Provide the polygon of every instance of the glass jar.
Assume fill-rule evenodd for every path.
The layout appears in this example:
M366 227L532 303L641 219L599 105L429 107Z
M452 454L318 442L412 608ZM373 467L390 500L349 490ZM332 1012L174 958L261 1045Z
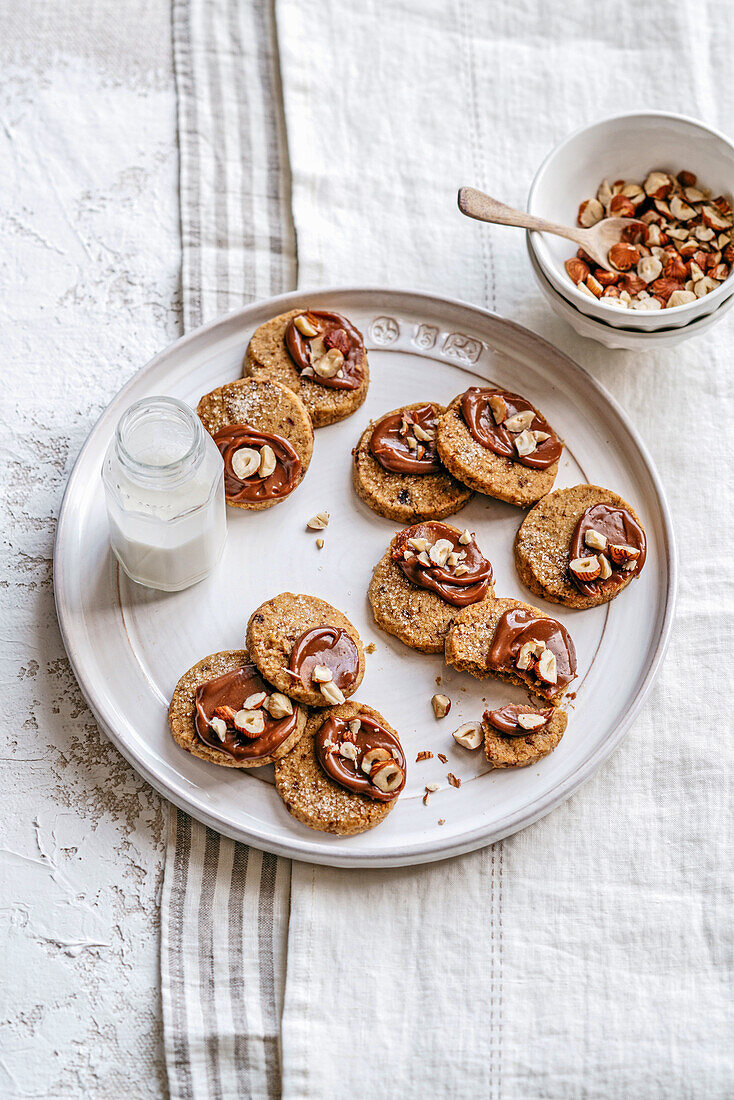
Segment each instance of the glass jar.
M195 414L186 404L171 397L157 396L138 401L122 415L103 462L102 472L112 548L125 573L133 580L145 586L166 591L179 591L203 579L219 561L226 536L223 460L216 445Z

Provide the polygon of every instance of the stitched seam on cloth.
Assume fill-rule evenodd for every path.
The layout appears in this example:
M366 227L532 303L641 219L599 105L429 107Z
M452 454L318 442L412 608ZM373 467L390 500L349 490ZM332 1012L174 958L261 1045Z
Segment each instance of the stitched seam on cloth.
M198 927L199 933L200 968L200 996L202 1000L205 1017L216 1019L214 962L213 951L213 901L218 870L220 839L218 835L208 828L206 833L201 895L201 904ZM222 1089L219 1075L218 1052L218 1035L215 1029L206 1042L204 1053L211 1094L218 1100L222 1100Z
M174 1066L177 1072L176 1089L170 1075L171 1095L186 1100L193 1095L190 1068L190 1054L186 1021L183 970L183 937L184 903L187 880L188 861L190 853L191 820L176 808L171 808L171 819L174 835L174 870L172 890L173 903L170 910L174 917L168 960L169 973L173 976L169 984L172 1003L171 1021L173 1025L170 1037L170 1048Z
M172 18L174 67L177 92L178 115L180 218L182 246L182 288L184 327L186 331L201 324L201 200L199 184L199 152L196 102L194 93L193 66L191 54L191 13L190 0L174 0ZM187 172L186 167L189 161L193 170Z
M311 865L311 881L310 906L308 920L309 935L306 956L307 962L304 974L313 974L313 935L315 922L314 911L315 885L316 870L314 865ZM311 1047L306 1045L302 1053L302 1063L305 1070L303 1095L309 1095L310 1065L308 1058L311 1052ZM305 1023L312 1018L312 1003L311 996L312 984L307 982L306 1009L304 1016Z
M231 1009L234 1028L234 1061L237 1080L245 1095L250 1095L250 1044L247 1011L246 991L244 984L242 925L244 893L249 855L249 847L239 844L236 847L232 870L229 912L230 985Z
M281 1079L277 1036L278 1024L275 1002L274 950L273 937L273 926L277 857L264 852L261 874L258 915L260 989L263 1008L263 1014L266 1073L269 1096L279 1096L281 1091Z
M466 44L465 71L471 117L470 125L472 156L478 187L486 190L483 149L481 141L481 122L478 106L474 37L471 25L468 0L459 0L463 42ZM493 260L493 251L490 233L486 226L480 226L480 235L482 252L484 280L484 304L486 308L494 308L496 299Z

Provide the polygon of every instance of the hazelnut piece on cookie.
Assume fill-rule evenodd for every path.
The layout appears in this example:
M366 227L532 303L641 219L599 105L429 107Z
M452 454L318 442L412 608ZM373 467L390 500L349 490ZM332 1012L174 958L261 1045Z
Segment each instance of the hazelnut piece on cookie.
M482 727L484 738L485 756L494 768L518 768L534 764L554 750L562 738L567 725L567 716L564 711L554 707L536 709L531 706L508 704L500 708L486 711L483 717Z
M376 513L401 523L415 522L422 519L441 519L458 511L473 496L472 491L450 475L437 455L436 428L438 417L445 412L444 407L430 401L404 406L386 414L364 431L354 451L353 482L357 494Z
M198 415L220 451L224 464L225 500L230 506L247 510L263 510L283 500L298 487L307 471L313 451L313 429L308 413L300 399L291 391L275 382L241 379L220 387L201 398L197 408Z

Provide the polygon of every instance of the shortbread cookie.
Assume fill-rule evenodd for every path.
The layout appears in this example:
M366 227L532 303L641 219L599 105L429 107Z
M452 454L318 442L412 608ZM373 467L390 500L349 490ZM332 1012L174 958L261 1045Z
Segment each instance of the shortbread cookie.
M405 757L396 732L377 711L367 705L351 700L340 706L313 714L309 719L305 734L293 752L278 762L275 769L276 788L290 813L309 828L338 835L351 835L366 831L378 824L388 815L405 783L406 769ZM368 771L362 767L366 759L373 764Z
M522 396L494 387L472 387L455 399L437 423L437 445L440 458L451 474L472 489L520 507L531 505L552 490L563 445L541 413Z
M575 677L577 665L574 643L564 625L535 607L517 600L502 598L467 607L458 614L446 637L445 658L447 663L478 678L495 677L527 688L534 694L555 704L559 702Z
M434 520L406 528L396 534L386 552L375 568L368 595L377 625L407 645L426 653L443 653L445 637L461 608L471 605L476 606L494 594L491 563L483 556L472 533Z
M227 503L240 509L261 510L277 504L297 488L308 469L313 449L313 430L309 414L298 396L285 386L269 380L240 379L224 385L202 397L197 408L197 413L222 454L225 468L225 494Z
M410 523L425 519L441 519L460 510L472 498L473 492L451 476L443 466L437 454L435 436L437 417L445 412L445 408L435 403L422 402L401 407L370 423L354 451L353 481L357 494L377 514L401 523Z
M314 596L284 592L260 605L251 616L247 628L247 647L262 676L280 691L306 706L323 707L340 704L356 691L363 678L365 669L363 646L357 630L343 614L324 601Z
M646 537L639 518L629 504L614 492L594 485L579 485L552 492L531 509L517 532L514 551L518 575L530 590L547 600L578 609L590 608L614 599L641 572L646 556Z
M534 764L556 748L564 734L568 721L566 713L558 708L536 709L529 706L510 704L498 709L485 711L482 723L485 753L490 764L496 768L519 768Z
M289 311L260 326L252 336L246 354L243 372L245 376L274 379L299 394L309 412L316 428L339 421L352 414L365 400L369 383L369 368L362 335L347 318L331 311L302 309Z
M183 675L176 686L169 709L169 725L175 741L194 756L225 767L252 768L271 763L287 754L297 743L305 731L307 714L284 694L275 692L261 677L245 650L217 652L201 660Z

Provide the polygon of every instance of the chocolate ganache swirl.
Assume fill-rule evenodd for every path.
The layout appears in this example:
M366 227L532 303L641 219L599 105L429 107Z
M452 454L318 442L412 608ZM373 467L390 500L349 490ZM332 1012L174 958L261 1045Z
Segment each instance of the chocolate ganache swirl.
M511 673L526 682L536 694L549 698L564 690L576 676L577 662L574 643L566 628L558 621L550 617L541 616L533 610L524 608L514 608L502 614L495 629L487 660L487 667L496 671ZM555 656L555 679L543 679L542 651L545 647ZM518 658L524 663L520 652L527 643L538 645L536 652L523 654L530 657L527 667L518 667Z
M600 503L589 508L582 514L575 528L570 547L570 561L597 553L606 557L612 574L602 580L585 581L570 570L569 574L573 583L584 596L593 596L628 579L641 571L646 559L646 539L644 531L628 510L608 504ZM637 554L632 561L615 563L612 556L614 547L631 547ZM598 533L607 544L604 551L587 543L587 537L591 531Z
M555 712L555 707L539 710L526 705L517 705L509 704L501 708L486 711L484 716L489 725L496 731L505 736L527 736L540 732L547 727ZM519 723L519 717L522 714L540 715L544 720L542 724L533 729L523 728Z
M328 388L347 390L357 389L363 381L362 361L364 356L364 343L361 333L342 315L329 311L309 310L300 315L312 328L317 330L315 335L310 337L301 332L296 324L296 317L292 318L285 329L285 346L299 374L305 373L309 380ZM343 354L343 363L334 376L323 376L314 370L314 364L334 347Z
M418 408L400 410L384 417L376 423L370 438L369 448L373 456L385 470L393 473L422 475L440 472L443 468L437 453L435 434L437 415L434 406L427 404Z
M237 424L220 429L212 436L224 460L225 495L228 501L254 503L282 498L288 495L297 485L302 465L299 455L290 443L279 435L259 431L247 425ZM266 445L273 449L276 461L275 468L268 476L262 477L256 469L251 475L244 478L238 477L233 467L233 462L238 451L247 449L259 452Z
M453 606L464 607L482 600L488 593L493 576L491 563L482 555L473 536L468 531L463 533L451 526L435 521L411 525L397 535L391 557L398 567L413 585L432 591Z
M472 387L461 396L460 405L462 416L472 437L482 446L501 456L533 469L545 469L559 460L563 446L546 420L524 397L501 389ZM531 433L538 432L548 437L534 441L534 449L528 454L520 454L516 440L527 431ZM526 416L527 423L524 429L512 430L513 418L519 414L533 412L533 417ZM493 403L500 411L500 420L496 419Z
M311 681L314 668L318 665L326 666L332 673L332 682L343 692L355 683L359 670L359 651L352 637L344 629L328 626L312 629L302 634L293 645L289 660L289 670L299 678L305 687L312 686Z
M326 774L346 790L365 795L377 801L388 802L396 798L404 788L406 777L406 763L402 747L397 737L373 719L361 713L351 720L331 714L315 735L314 746L317 758ZM379 770L385 769L386 764L390 772L390 790L382 790L373 780Z
M254 664L248 661L243 666L200 685L197 689L195 697L195 726L197 735L204 745L227 754L236 760L255 760L270 756L296 729L298 717L297 707L293 706L291 714L277 719L272 718L262 704L257 709L262 711L263 723L262 733L252 736L236 728L234 722L235 715L242 710L244 702L254 695L269 695L273 690L261 677ZM226 723L226 732L222 739L211 722L216 718Z

